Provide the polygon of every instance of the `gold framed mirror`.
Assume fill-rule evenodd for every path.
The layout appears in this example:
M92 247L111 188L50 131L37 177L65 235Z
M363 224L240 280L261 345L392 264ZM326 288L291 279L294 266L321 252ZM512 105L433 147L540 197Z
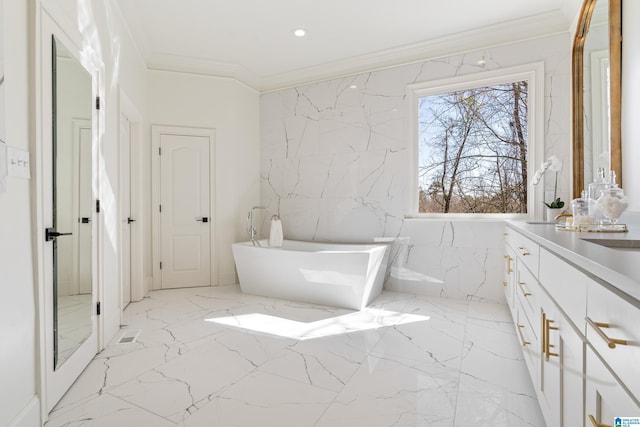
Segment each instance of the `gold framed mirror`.
M580 197L581 192L593 179L597 162L590 159L603 158L601 167L615 171L618 184L622 186L621 149L621 74L622 20L621 0L584 0L581 10L574 40L572 68L573 92L572 106L573 144L573 197ZM600 51L597 47L598 41L593 40L598 31L594 26L604 22L604 36L609 40L604 40L605 47ZM594 57L599 53L604 65L598 74L595 60L591 56L592 52ZM599 144L600 152L594 151L594 142ZM590 43L595 45L593 51L586 51ZM598 85L602 88L601 93L595 94ZM590 105L584 105L587 98Z

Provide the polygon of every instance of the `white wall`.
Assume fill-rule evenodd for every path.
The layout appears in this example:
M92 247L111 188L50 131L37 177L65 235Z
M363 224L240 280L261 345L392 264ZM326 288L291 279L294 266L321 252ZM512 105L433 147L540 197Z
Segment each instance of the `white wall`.
M0 294L0 335L2 339L0 350L0 424L4 426L19 421L27 425L23 417L37 415L39 410L36 394L36 316L31 231L30 181L9 177L7 181L7 192L0 194ZM30 131L29 99L30 95L27 2L6 1L4 5L4 19L1 25L5 40L4 55L6 118L6 142L10 146L29 151Z
M4 141L6 137L5 130L6 129L5 124L5 88L4 84L0 84L0 139ZM4 31L0 31L0 76L4 77ZM5 29L3 7L4 0L0 0L0 20L1 28Z
M377 236L401 237L394 272L386 285L394 289L453 297L502 301L503 241L503 221L405 220L408 176L407 144L411 139L407 132L406 85L542 61L545 65L544 158L554 153L565 162L559 181L559 196L568 201L570 190L570 36L566 34L511 44L463 54L316 83L263 95L261 101L261 164L262 200L271 213L278 213L282 218L285 237L290 239L330 241L368 241ZM546 190L553 189L553 179L545 180ZM487 66L479 67L477 61L484 58Z
M216 132L215 151L215 215L216 239L214 251L217 257L215 284L236 284L235 268L231 251L231 243L247 239L244 229L244 219L248 210L259 202L259 96L257 92L231 79L210 77L169 72L151 71L149 75L149 116L151 123L158 125L213 128Z
M637 23L637 18L640 14L640 3L636 0L623 0L623 31L622 74L622 159L623 188L630 201L629 210L640 211L640 89L640 41L640 27Z
M105 189L101 196L108 200L110 183L117 183L117 91L120 86L127 88L127 93L143 112L146 106L146 69L125 32L113 1L82 2L82 12L77 10L79 2L72 0L33 1L35 7L29 7L29 2L5 2L2 29L5 41L4 58L6 106L6 140L10 146L30 151L32 156L37 145L47 142L36 139L37 132L32 132L34 111L30 109L29 101L36 99L30 63L36 55L28 46L41 36L33 24L35 17L29 14L43 5L55 7L62 18L60 25L79 27L79 22L90 22L83 30L82 46L93 46L98 60L104 63L101 90L104 98L102 148L102 164ZM33 217L37 204L33 182L37 173L32 163L32 181L8 178L7 192L0 194L0 286L3 297L0 301L0 335L3 341L0 351L0 425L23 426L39 426L40 404L38 398L39 335L38 328L35 274L35 246L41 242L33 242ZM104 241L105 268L102 279L104 284L103 302L105 307L103 339L108 340L119 328L120 315L118 297L116 242ZM103 214L104 228L113 227L115 205L107 203Z

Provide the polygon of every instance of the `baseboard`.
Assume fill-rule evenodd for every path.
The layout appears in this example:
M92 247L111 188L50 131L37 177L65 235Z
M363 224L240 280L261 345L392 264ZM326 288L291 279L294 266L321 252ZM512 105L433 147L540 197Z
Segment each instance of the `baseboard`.
M221 273L218 274L217 281L213 285L223 286L237 284L238 282L236 275L234 270L233 272Z
M11 422L9 423L8 427L41 427L42 423L40 417L40 402L38 396L33 396L29 402Z
M153 288L153 278L152 276L148 276L144 278L143 287L144 293L143 297L147 295Z

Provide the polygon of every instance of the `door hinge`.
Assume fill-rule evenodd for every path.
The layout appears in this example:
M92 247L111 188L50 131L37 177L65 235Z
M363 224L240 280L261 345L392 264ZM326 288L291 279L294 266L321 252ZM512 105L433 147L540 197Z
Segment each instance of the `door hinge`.
M96 98L96 110L100 110L101 105L100 101L100 97L98 95Z
M162 269L163 265L163 263L162 262L158 263L160 264L160 269Z
M163 206L159 205L159 212L162 212L162 207Z
M96 213L100 213L101 210L100 205L100 201L98 198L96 201Z
M101 302L97 302L96 307L96 313L97 315L101 315Z
M159 147L158 150L158 154L161 155L161 147Z

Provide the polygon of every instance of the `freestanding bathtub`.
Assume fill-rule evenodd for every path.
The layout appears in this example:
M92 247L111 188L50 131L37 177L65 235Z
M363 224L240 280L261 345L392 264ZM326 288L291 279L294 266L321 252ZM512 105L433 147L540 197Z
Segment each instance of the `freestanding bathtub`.
M260 246L255 246L250 242L233 243L232 249L241 289L244 293L359 310L370 304L381 292L386 272L388 256L388 244L346 244L311 242L285 240L282 247L268 247L268 240L260 240Z

